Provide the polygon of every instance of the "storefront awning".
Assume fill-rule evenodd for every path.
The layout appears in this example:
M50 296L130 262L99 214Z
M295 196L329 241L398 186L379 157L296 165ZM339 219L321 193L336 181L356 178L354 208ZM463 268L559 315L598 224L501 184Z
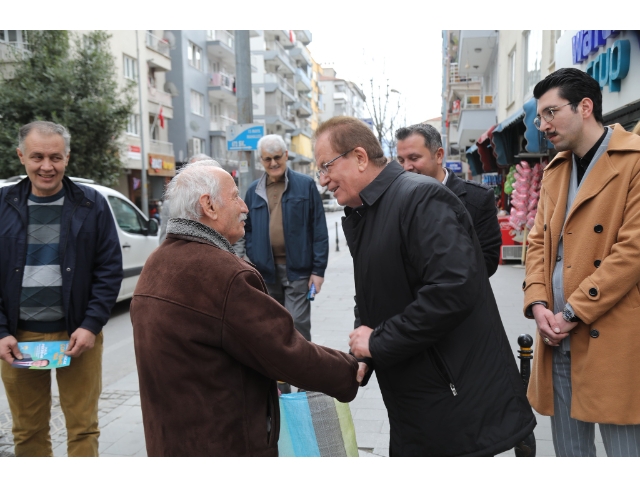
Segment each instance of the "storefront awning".
M525 148L528 153L538 154L541 153L546 153L548 149L547 141L542 132L537 129L534 124L534 120L537 112L537 99L532 98L526 102L523 107L525 114L524 119L525 131L524 136L527 142Z
M473 177L479 175L483 173L482 163L479 156L478 152L478 148L476 144L474 144L465 152L467 160L470 167Z
M496 125L491 127L479 137L476 143L484 173L497 171L497 167L496 162L491 145L491 137L496 126Z
M506 167L514 162L513 157L519 153L517 134L514 130L518 124L524 119L525 113L522 108L499 124L494 130L491 138L494 156L499 167Z

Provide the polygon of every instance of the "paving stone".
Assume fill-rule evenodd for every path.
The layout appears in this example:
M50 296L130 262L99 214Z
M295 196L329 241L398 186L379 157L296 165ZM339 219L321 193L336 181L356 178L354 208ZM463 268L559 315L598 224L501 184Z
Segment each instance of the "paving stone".
M355 414L353 409L352 412L354 419L365 420L383 420L388 419L388 415L386 409L355 409Z
M369 420L356 419L354 422L354 426L357 431L365 433L381 433L384 421L376 420Z

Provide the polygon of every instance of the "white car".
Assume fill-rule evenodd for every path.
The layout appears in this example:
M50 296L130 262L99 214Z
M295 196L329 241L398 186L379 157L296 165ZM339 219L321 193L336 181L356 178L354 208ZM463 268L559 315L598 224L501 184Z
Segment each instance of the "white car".
M148 257L159 246L158 225L156 219L149 219L127 198L121 193L107 187L96 184L91 180L72 177L71 180L79 184L85 184L93 188L103 195L108 202L115 220L122 251L124 277L118 297L117 302L131 298L143 267ZM4 180L0 180L0 187L15 184L27 176L18 176Z
M344 208L343 206L339 204L336 198L332 197L323 200L323 206L325 211L338 211Z

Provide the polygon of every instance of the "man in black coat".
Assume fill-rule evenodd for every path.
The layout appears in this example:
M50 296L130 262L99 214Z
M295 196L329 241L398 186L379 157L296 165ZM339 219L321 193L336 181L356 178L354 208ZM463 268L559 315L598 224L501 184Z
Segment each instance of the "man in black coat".
M473 181L463 180L443 166L444 151L440 134L434 127L428 124L417 124L401 128L396 131L398 162L408 171L433 177L449 188L462 202L469 213L482 250L487 271L489 278L496 272L499 261L500 248L502 243L502 237L497 215L494 191L489 187Z
M361 361L359 375L364 377L363 386L375 368L390 422L390 454L394 456L493 455L508 450L532 432L536 422L527 400L511 349L502 325L483 261L483 256L468 213L458 198L435 179L406 172L395 162L387 163L379 143L367 125L352 117L335 117L320 125L316 132L315 156L321 184L333 192L339 203L346 206L343 227L353 260L357 304L362 324L350 334L351 352Z

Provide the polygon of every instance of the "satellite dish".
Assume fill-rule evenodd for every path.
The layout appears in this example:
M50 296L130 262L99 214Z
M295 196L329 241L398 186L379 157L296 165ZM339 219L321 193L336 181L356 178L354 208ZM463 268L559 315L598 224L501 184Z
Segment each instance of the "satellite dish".
M193 131L198 132L200 130L200 126L195 121L191 121L190 123L190 127Z
M177 88L173 82L166 81L164 87L164 91L168 93L173 97L175 97L179 96L179 92Z
M165 31L164 34L164 40L166 40L169 44L171 49L175 49L176 44L176 40L174 34L170 31Z

